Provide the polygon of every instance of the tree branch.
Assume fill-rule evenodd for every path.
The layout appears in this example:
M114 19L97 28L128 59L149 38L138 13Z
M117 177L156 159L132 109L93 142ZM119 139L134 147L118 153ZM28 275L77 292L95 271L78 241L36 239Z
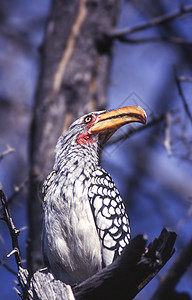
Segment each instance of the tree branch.
M109 36L117 39L125 35L126 35L139 31L149 28L153 26L159 25L166 22L173 20L184 15L184 14L191 13L192 11L192 5L187 5L185 6L181 6L180 9L175 11L168 14L163 15L152 19L147 22L140 24L136 26L125 28L121 30L114 30L109 33Z
M12 245L13 249L9 255L9 256L13 254L15 255L15 259L18 267L18 269L23 266L22 265L20 253L18 242L18 236L20 231L16 229L15 224L14 226L13 220L9 211L7 204L7 199L3 191L1 189L0 191L0 197L2 205L4 212L4 219L8 227L12 241Z
M140 38L136 39L132 38L127 38L123 36L121 37L119 37L118 40L124 43L135 44L139 43L156 42L167 42L175 44L188 46L192 46L192 41L186 41L179 37L170 36L164 37L160 36L158 37Z
M121 256L115 260L113 264L103 269L94 275L78 285L72 287L73 292L75 299L94 300L98 299L102 300L107 299L113 300L118 299L133 299L141 290L158 272L170 258L174 252L173 248L177 233L164 229L158 238L156 238L146 249L145 246L147 241L145 235L140 235L133 239L125 249ZM69 300L74 299L71 293L71 287L58 280L54 279L53 275L46 269L46 270L37 271L30 281L26 270L21 269L18 277L23 290L30 286L28 290L28 299L47 299L47 295L52 299L62 299Z
M8 145L7 146L7 150L6 150L0 154L0 160L1 160L7 155L15 151L16 150Z

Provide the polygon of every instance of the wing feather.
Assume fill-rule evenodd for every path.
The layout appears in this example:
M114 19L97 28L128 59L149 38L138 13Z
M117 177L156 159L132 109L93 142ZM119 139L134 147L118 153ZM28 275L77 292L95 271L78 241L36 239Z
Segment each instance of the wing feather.
M129 220L125 210L125 207L118 191L112 179L108 173L102 168L98 167L98 169L93 172L93 176L91 182L88 193L90 203L94 217L98 233L101 240L102 248L103 264L104 266L108 265L113 262L114 259L121 254L125 246L129 243L130 237L130 231Z

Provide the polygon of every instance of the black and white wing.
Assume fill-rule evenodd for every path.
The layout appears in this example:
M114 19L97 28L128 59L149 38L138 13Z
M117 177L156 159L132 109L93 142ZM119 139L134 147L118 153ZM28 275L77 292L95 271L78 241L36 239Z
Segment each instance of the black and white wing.
M119 193L112 179L108 173L104 170L98 166L98 169L94 171L90 187L88 193L90 203L94 217L98 233L101 240L102 248L103 265L105 266L111 264L116 257L120 255L125 246L129 243L130 237L130 231L129 220L125 210L125 207L123 203Z

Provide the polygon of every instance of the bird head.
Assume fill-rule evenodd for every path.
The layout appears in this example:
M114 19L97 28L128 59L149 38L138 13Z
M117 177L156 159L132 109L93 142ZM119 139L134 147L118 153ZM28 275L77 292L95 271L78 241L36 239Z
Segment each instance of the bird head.
M146 113L141 107L137 106L128 106L109 111L105 111L93 112L85 115L81 117L71 124L67 131L59 138L55 151L55 159L56 157L55 166L56 169L63 161L69 155L74 156L83 151L78 151L86 149L86 156L88 153L94 156L94 152L99 158L101 148L105 143L115 132L117 130L124 125L133 122L146 123Z
M89 145L90 146L99 141L102 145L122 126L132 122L137 122L145 124L146 122L146 113L141 107L137 106L128 106L109 111L94 112L86 115L81 118L81 125L84 131L78 134L77 139L77 144L81 146Z

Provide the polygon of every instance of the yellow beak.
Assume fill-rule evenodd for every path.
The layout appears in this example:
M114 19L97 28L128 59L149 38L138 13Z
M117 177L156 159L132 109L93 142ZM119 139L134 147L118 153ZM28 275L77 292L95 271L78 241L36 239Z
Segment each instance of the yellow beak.
M91 134L95 134L100 132L109 131L111 132L110 136L118 129L124 125L133 122L137 122L145 124L146 122L146 114L144 110L139 106L125 106L127 107L120 108L107 112L105 112L100 115L98 120L90 129Z

